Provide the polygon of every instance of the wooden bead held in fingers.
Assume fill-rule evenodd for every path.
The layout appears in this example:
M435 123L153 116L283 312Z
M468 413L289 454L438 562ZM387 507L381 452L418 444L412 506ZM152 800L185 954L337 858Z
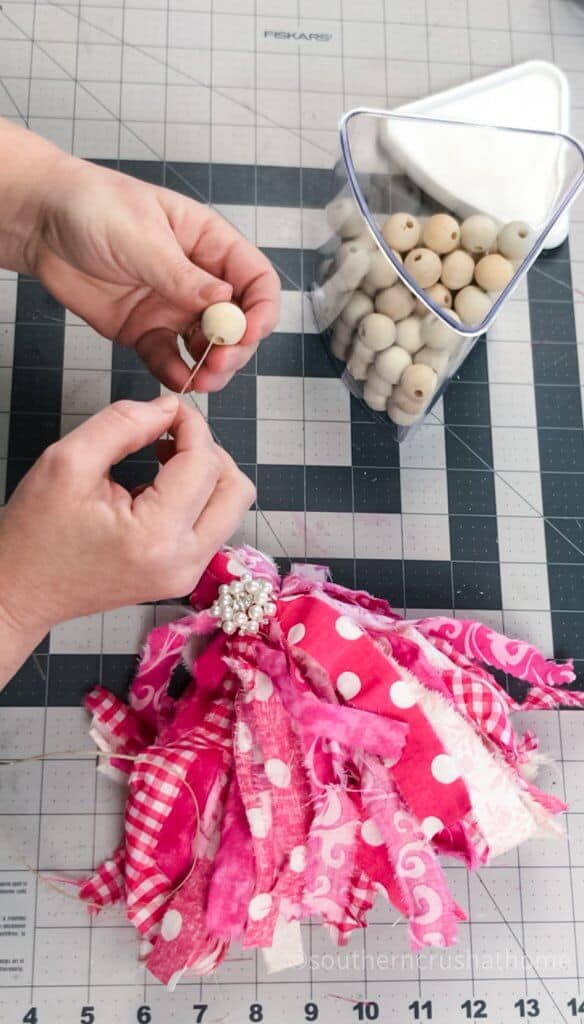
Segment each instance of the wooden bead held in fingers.
M357 335L361 343L373 352L379 352L392 346L396 339L396 324L388 317L379 313L373 312L364 317L360 322L357 329Z
M372 299L364 293L360 291L356 291L342 311L341 316L342 321L349 326L355 328L362 318L372 312L373 312L374 306Z
M418 244L421 236L421 224L415 217L406 213L397 213L390 216L385 222L382 228L382 234L384 239L390 247L400 253L408 252Z
M496 293L500 292L509 284L513 277L514 273L514 269L512 263L502 255L498 254L490 254L480 259L475 266L475 280L478 285L487 292Z
M415 306L415 299L412 293L401 281L391 287L383 290L378 293L375 298L375 310L391 318L395 323L411 315Z
M216 345L223 346L229 346L237 344L243 337L247 327L247 323L245 315L241 309L233 303L225 302L219 302L210 306L204 311L201 321L201 330L206 339Z
M444 255L456 249L460 243L461 231L458 223L450 214L441 213L429 217L424 226L422 236L423 245L439 255Z
M475 266L474 261L468 252L461 250L457 250L444 257L442 264L441 280L443 285L448 289L458 290L471 283L473 279Z
M497 224L489 217L482 214L475 214L464 220L461 226L461 242L463 249L474 255L485 255L495 248L497 241Z
M437 386L437 374L431 368L421 364L413 364L405 370L400 381L401 388L407 397L414 401L427 402L435 391Z
M408 253L403 264L415 282L425 289L435 284L439 281L442 270L442 264L440 258L437 254L426 248L416 248Z

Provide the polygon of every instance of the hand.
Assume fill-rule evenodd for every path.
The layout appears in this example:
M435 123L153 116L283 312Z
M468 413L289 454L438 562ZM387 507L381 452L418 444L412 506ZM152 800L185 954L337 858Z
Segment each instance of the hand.
M102 334L136 350L153 374L166 386L178 392L186 385L190 371L178 351L177 335L190 337L190 330L208 304L233 298L247 315L248 329L240 344L233 348L213 348L195 381L197 391L217 391L252 357L261 339L271 333L279 317L279 278L267 259L222 218L198 202L168 190L66 156L53 168L54 185L46 189L37 243L29 248L33 264L29 272L39 277L57 299ZM200 339L194 331L191 350L195 357L201 354Z
M190 592L215 552L230 538L254 498L254 487L226 453L214 443L203 417L171 395L146 403L122 401L104 409L46 451L16 489L0 520L0 683L5 682L44 635L56 622L124 605L175 597ZM167 429L174 440L159 442L159 455L163 464L152 484L133 496L110 479L110 467L127 455L155 441Z

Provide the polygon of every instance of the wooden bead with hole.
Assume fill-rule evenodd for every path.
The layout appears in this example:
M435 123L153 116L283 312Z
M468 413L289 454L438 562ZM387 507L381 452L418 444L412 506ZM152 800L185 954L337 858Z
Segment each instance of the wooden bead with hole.
M507 224L500 230L497 239L498 251L506 258L513 261L519 261L525 258L533 244L535 239L535 234L529 226L529 225L521 221L515 221Z
M422 239L425 246L439 255L444 255L456 249L460 243L460 228L458 222L449 214L442 213L430 216L423 227Z
M423 410L425 405L424 400L412 400L406 393L400 385L399 387L394 388L391 396L393 401L405 412L419 416Z
M415 299L412 293L401 281L391 287L383 290L378 293L375 298L375 310L389 317L396 323L412 314L415 304Z
M219 302L208 307L204 312L201 319L201 330L206 339L216 345L223 346L229 346L236 345L243 337L247 327L247 323L245 315L241 309L233 303L225 302Z
M437 254L426 248L416 248L409 252L404 261L404 265L407 270L416 283L425 289L430 287L438 282L440 278L442 270L442 264L440 258Z
M410 400L424 402L428 401L436 389L437 383L437 374L429 367L422 364L413 364L405 370L400 381L401 387L404 393Z
M421 236L421 223L413 216L406 213L395 213L386 220L382 228L382 234L384 239L390 247L400 253L407 252L417 245Z
M477 284L487 292L497 293L501 291L509 284L513 277L514 273L514 269L512 263L506 258L499 254L490 254L480 259L475 266L475 280Z
M360 342L373 352L380 352L394 344L396 337L396 324L388 317L379 313L373 312L364 317L360 322L357 329L357 335Z
M483 214L475 214L464 220L461 226L461 242L463 249L474 255L485 255L495 248L497 240L497 225L491 218Z

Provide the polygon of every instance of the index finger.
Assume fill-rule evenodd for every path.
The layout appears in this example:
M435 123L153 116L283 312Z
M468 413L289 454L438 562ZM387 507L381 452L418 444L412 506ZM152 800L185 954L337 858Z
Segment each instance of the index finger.
M174 439L174 453L160 469L151 486L136 498L134 505L137 510L155 503L163 507L164 514L191 525L198 517L215 488L221 472L221 462L217 449L204 418L193 408L188 407L184 402L180 402L175 418L169 429Z

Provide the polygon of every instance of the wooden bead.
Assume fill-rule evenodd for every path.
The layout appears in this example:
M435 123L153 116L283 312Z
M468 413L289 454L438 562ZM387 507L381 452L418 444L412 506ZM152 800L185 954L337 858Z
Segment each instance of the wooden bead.
M401 386L393 389L392 396L392 400L406 413L419 415L424 408L425 404L424 400L417 399L413 400L406 393Z
M421 226L419 221L412 215L405 213L397 213L390 216L385 222L382 228L382 235L389 246L400 253L409 251L417 245L421 236Z
M349 290L357 289L369 270L371 253L359 244L358 240L352 240L341 245L337 251L336 258L337 271L336 276L341 286Z
M498 248L500 253L509 260L516 261L520 261L527 255L535 240L535 234L526 222L515 221L507 224L500 230L497 239Z
M442 213L429 217L424 226L422 239L425 246L440 255L446 254L457 248L460 243L460 228L458 222L450 215Z
M373 312L367 315L360 322L357 331L357 335L361 343L373 352L380 352L394 344L396 337L396 325L390 318L382 314Z
M367 380L371 388L379 393L385 394L388 398L392 390L392 384L378 374L375 368L375 364L370 366L368 373Z
M356 334L353 340L353 346L352 351L360 361L366 362L369 366L373 364L376 355L373 351L362 344Z
M405 412L392 398L387 402L387 415L396 425L405 427L413 425L420 417L422 411L418 410L416 413L412 414Z
M347 369L355 381L366 381L369 366L369 362L362 359L353 351L351 354L347 363Z
M471 283L473 278L475 265L471 256L466 252L462 250L457 250L445 256L442 265L441 281L448 289L457 290Z
M440 320L436 315L430 313L422 320L421 327L421 336L423 345L431 349L451 351L455 350L460 344L460 336L451 328ZM458 315L453 312L452 317L457 320L459 319Z
M363 398L367 405L373 410L379 412L385 411L389 395L388 393L380 392L373 388L368 379L367 379L364 386L363 393Z
M495 247L497 239L497 226L491 218L482 214L475 214L466 219L461 226L461 244L466 251L475 255L485 255Z
M445 372L449 361L449 352L445 350L440 350L424 347L414 355L414 363L420 363L430 367L440 376Z
M404 265L414 280L423 288L428 288L438 282L440 278L442 270L442 264L438 255L427 248L416 248L409 252L404 261Z
M375 298L375 307L376 311L384 314L392 319L395 323L409 316L413 311L415 304L415 298L411 291L400 281L391 287L383 290L378 293Z
M378 355L375 360L375 372L393 386L398 384L404 372L411 364L411 356L403 349L398 346L394 346Z
M241 309L233 303L225 302L219 302L210 306L204 311L201 321L201 330L208 341L212 341L216 345L230 346L237 344L245 334L247 323L245 315Z
M329 277L333 270L334 266L334 260L331 258L325 259L320 263L318 270L317 278L319 283L323 283Z
M490 254L480 259L475 266L475 280L479 286L488 292L500 292L507 286L513 277L514 273L514 269L512 263L502 255L498 254Z
M399 322L396 328L396 341L398 345L411 355L418 351L423 345L421 334L421 322L417 317L411 316Z
M364 226L364 219L354 200L348 197L341 197L328 204L326 211L327 220L330 228L342 238L353 238L362 233Z
M346 361L351 345L353 333L351 329L339 319L333 329L330 345L330 352L339 360Z
M491 307L492 303L488 295L481 289L473 285L469 285L461 290L456 296L455 301L455 309L463 324L479 324L483 321Z
M363 280L362 285L365 291L370 294L392 286L398 279L397 273L385 254L378 248L375 252L371 253L370 264L368 271Z
M429 367L422 364L411 364L404 372L400 382L402 388L405 395L413 401L425 402L431 397L435 390L437 385L437 374Z
M342 310L341 317L344 323L351 327L355 328L362 318L372 312L374 308L372 299L364 293L360 291L355 291L349 301Z
M443 284L438 282L426 290L426 294L432 299L435 304L443 308L451 309L453 304L453 299L450 290ZM424 307L425 312L427 312L426 308Z

